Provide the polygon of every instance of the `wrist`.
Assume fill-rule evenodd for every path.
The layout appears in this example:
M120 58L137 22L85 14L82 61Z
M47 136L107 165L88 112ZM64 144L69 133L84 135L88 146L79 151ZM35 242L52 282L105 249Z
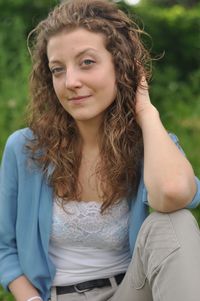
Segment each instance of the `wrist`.
M43 301L41 297L39 296L34 296L29 298L25 301Z

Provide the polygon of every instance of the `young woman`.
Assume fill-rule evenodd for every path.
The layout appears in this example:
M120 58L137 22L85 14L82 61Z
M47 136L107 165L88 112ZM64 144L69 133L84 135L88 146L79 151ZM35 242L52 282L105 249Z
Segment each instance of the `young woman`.
M82 300L95 301L144 301L148 300L161 301L197 301L200 297L200 238L198 226L189 211L179 209L196 207L200 200L200 182L194 175L192 167L181 151L176 137L167 133L160 120L158 111L151 103L147 87L149 57L140 40L140 31L134 23L112 3L102 0L71 0L60 5L35 29L32 51L33 66L31 78L32 101L30 107L30 119L28 128L19 130L10 136L7 142L2 160L0 184L0 280L2 285L11 291L17 301L37 301L41 300L62 301ZM148 205L157 211L148 216Z

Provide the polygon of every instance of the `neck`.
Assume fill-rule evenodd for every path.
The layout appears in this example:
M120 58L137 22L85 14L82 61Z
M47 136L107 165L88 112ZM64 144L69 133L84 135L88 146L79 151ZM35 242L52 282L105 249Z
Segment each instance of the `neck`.
M99 122L97 122L97 120L90 120L86 121L78 121L77 124L79 130L83 143L83 147L86 148L98 148L100 135L99 131L101 123L99 119Z

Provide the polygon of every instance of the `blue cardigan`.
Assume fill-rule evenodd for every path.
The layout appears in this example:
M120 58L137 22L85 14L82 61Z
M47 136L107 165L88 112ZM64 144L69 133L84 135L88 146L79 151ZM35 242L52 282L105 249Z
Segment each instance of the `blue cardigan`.
M33 168L28 161L28 157L27 152L24 147L26 143L26 138L32 138L32 133L30 129L26 128L15 132L9 138L6 144L3 156L0 173L0 282L6 289L11 281L24 274L39 291L42 297L45 301L49 298L52 281L55 275L55 267L48 256L49 242L52 219L52 202L53 198L52 189L48 184L39 168ZM129 232L130 250L133 251L136 238L141 225L148 214L147 193L144 184L142 175L137 193L131 203ZM194 208L200 203L200 182L196 177L197 189L197 193L188 208ZM176 136L172 135L173 140L178 143Z

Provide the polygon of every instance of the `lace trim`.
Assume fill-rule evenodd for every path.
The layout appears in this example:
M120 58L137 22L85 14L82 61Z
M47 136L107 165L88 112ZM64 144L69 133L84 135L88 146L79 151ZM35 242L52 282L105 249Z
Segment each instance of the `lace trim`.
M101 209L101 203L93 201L88 202L80 201L82 202L74 201L69 202L64 206L65 212L56 200L54 203L53 210L53 221L52 226L51 241L61 245L88 247L108 249L123 249L128 242L128 231L129 209L128 204L126 200L123 200L106 209L108 210L102 215L100 211Z

